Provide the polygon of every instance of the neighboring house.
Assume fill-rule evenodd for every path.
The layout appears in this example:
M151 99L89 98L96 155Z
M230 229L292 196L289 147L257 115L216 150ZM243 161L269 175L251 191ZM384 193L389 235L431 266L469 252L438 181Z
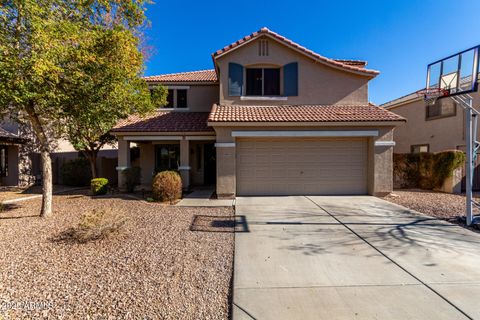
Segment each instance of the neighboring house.
M380 106L407 119L406 123L395 128L395 140L396 144L394 148L394 153L427 152L437 152L447 150L460 150L465 151L465 116L464 109L456 104L451 98L445 98L437 100L435 104L428 106L424 102L423 97L419 96L415 93L410 94L386 103ZM480 111L479 105L480 97L478 91L471 94L474 99L474 107Z
M433 105L426 105L422 96L418 96L416 93L412 93L381 105L382 107L407 119L406 123L395 128L395 142L394 153L401 153L438 152L449 150L456 150L465 151L466 144L465 139L465 110L450 98L438 99ZM462 181L463 171L459 173L452 182L452 187L443 191L458 193L465 189L465 180ZM480 161L477 160L477 166L473 180L473 186L474 190L480 190ZM473 104L476 109L480 110L479 102L480 98L478 91L470 94L474 100Z
M56 145L55 152L51 153L52 162L53 180L54 184L63 184L63 181L61 173L61 168L65 162L83 156L81 152L77 151L69 141L64 139L58 139ZM111 184L117 184L117 173L115 169L117 164L117 145L106 145L98 152L97 159L97 172L98 176L107 178Z
M154 172L169 169L180 171L185 188L195 185L215 185L218 197L230 197L238 195L386 194L392 191L392 170L393 128L405 120L401 117L368 102L368 82L379 73L365 68L366 62L360 61L327 59L263 27L258 31L212 54L214 70L209 70L145 77L151 86L161 84L169 88L168 106L145 118L133 117L119 123L112 131L119 139L119 184L124 182L123 170L131 166L129 147L136 145L140 151L138 164L141 168L143 185L150 185Z
M41 181L42 176L40 155L32 144L27 142L33 138L28 130L21 129L19 125L12 121L4 120L1 125L0 130L0 185L5 186L13 186L26 187ZM53 182L55 184L62 184L61 167L67 161L80 157L80 152L76 151L69 141L62 139L55 140L55 150L51 153ZM117 147L107 145L100 150L97 159L97 167L99 176L108 178L112 184L116 184L118 175L115 169L117 164Z
M20 152L21 146L25 144L26 140L21 138L16 134L4 128L0 127L0 186L17 186L22 184L22 172L23 170Z

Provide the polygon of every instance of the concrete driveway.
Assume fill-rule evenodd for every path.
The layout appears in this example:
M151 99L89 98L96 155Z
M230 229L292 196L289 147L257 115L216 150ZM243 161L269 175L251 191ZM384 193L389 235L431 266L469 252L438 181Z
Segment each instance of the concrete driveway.
M403 319L480 319L480 309L477 304L480 296L480 234L413 212L403 207L370 196L310 197L295 196L291 197L238 197L236 201L236 213L239 219L245 218L246 223L235 236L234 288L233 295L233 319Z

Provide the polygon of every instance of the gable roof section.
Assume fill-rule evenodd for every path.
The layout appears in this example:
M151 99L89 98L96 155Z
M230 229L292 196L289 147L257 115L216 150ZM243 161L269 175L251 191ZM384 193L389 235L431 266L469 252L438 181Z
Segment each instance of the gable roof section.
M186 72L167 74L152 76L148 76L142 77L148 82L176 82L180 83L191 82L195 83L198 82L209 82L214 83L218 82L216 73L214 69L208 69L210 70L205 70Z
M170 111L158 111L154 113L143 117L136 115L131 116L127 119L121 120L110 132L209 132L214 130L206 124L209 114L208 112L192 112Z
M374 105L369 104L367 105L296 105L274 106L247 106L225 105L214 105L210 114L208 121L212 123L217 122L375 122L406 121L403 117Z
M264 27L261 29L213 53L212 57L214 61L218 58L262 36L267 36L317 61L334 68L370 77L374 77L379 74L379 71L367 69L365 69L366 62L353 60L337 60L324 57L290 40Z

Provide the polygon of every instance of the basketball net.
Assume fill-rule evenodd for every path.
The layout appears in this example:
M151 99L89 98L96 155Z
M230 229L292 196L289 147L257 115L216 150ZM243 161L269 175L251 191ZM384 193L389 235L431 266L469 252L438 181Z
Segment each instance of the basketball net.
M423 96L424 100L427 105L434 105L438 98L448 96L450 92L446 89L436 88L427 88L418 91L415 93L419 96Z

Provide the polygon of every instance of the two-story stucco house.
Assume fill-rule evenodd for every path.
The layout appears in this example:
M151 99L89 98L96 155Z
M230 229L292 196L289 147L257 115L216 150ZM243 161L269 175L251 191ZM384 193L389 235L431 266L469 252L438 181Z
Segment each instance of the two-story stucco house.
M216 184L217 196L222 197L241 195L383 194L392 192L392 167L393 129L404 121L402 117L369 103L368 84L379 72L365 68L365 61L329 59L311 51L265 28L261 29L212 54L214 70L209 70L145 77L151 86L161 84L169 88L168 106L145 118L132 117L118 124L113 130L119 141L119 184L125 181L121 171L131 165L129 148L134 144L139 147L140 153L138 163L141 168L143 184L149 185L155 171L169 169L179 170L185 187L193 185Z

